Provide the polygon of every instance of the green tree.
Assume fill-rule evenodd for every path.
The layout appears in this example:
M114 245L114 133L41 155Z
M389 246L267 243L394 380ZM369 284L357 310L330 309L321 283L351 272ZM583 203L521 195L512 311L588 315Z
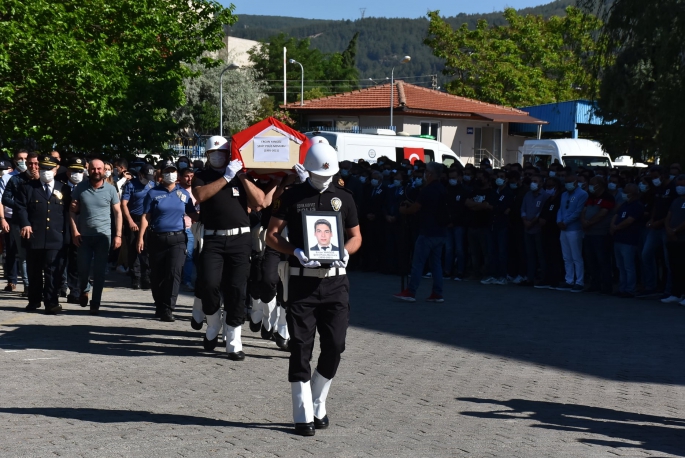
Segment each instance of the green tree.
M211 0L92 0L87 2L72 0L4 0L0 13L0 136L6 149L12 141L28 137L47 147L57 144L58 148L97 152L109 149L119 151L157 148L174 135L178 126L171 114L184 100L184 79L193 74L186 64L201 60L203 53L223 48L223 24L236 22L231 10Z
M432 48L434 55L445 60L444 74L456 78L447 84L448 91L455 94L497 104L512 106L526 106L588 97L595 91L596 81L590 71L597 57L595 35L602 23L596 17L573 7L567 7L565 17L552 17L546 20L541 16L530 15L522 16L513 9L508 9L503 13L508 25L491 27L485 20L480 20L473 31L465 24L455 30L435 11L428 14L430 22L426 44Z

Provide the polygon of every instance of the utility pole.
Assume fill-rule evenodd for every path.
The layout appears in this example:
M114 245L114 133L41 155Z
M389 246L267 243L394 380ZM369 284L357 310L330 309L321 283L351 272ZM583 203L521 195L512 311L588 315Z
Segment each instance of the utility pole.
M361 20L363 20L365 16L366 7L365 9L365 7L363 8L359 8L361 13Z
M438 75L436 74L432 75L431 76L431 86L433 90L437 90L438 88L438 78L437 80Z

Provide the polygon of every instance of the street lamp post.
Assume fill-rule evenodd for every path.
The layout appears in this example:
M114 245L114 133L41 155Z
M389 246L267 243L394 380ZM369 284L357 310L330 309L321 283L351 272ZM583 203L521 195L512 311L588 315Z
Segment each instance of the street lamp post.
M240 66L234 63L232 63L223 69L220 75L220 101L219 99L220 105L220 136L223 136L223 77L224 73L228 70L234 70L240 68Z
M394 124L393 123L394 96L394 72L395 66L391 70L391 75L390 96L391 94L390 103L390 127L392 128ZM400 64L408 63L412 58L409 56L405 56L400 62Z
M297 63L301 68L301 104L299 105L303 106L304 104L303 94L304 80L304 72L303 65L299 62L293 59L289 59L289 63Z

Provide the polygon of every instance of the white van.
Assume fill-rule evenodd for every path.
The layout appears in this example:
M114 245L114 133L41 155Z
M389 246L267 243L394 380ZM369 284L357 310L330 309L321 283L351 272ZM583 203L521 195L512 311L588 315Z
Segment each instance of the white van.
M603 149L600 143L591 140L581 139L558 139L556 140L526 140L523 146L519 149L523 156L523 162L530 162L534 165L540 167L547 167L551 164L556 162L560 163L566 167L570 167L574 170L580 166L586 167L600 167L613 168L611 157Z
M425 138L397 135L391 130L379 129L376 134L332 132L308 132L304 135L311 137L316 135L324 137L337 150L339 162L345 160L356 162L362 159L370 163L375 163L379 157L385 156L397 162L404 160L404 148L411 148L422 149L425 157L425 162L439 162L449 167L452 163L456 162L463 167L464 165L452 150L440 142Z

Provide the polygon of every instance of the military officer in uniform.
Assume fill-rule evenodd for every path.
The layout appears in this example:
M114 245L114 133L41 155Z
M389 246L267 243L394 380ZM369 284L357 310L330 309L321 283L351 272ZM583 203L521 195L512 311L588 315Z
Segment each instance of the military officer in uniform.
M242 171L243 167L241 160L231 160L229 143L224 137L212 136L206 142L206 153L208 157L208 167L195 174L192 191L200 207L200 220L204 227L203 246L199 259L198 271L203 275L196 285L200 290L203 311L207 320L207 328L203 347L209 352L216 347L222 324L220 306L223 299L225 314L224 338L229 359L239 361L246 357L242 350L241 329L245 316L246 285L250 266L251 241L248 207L257 212L263 208L264 194Z
M145 240L149 245L151 272L150 278L152 293L156 309L155 316L166 322L174 322L173 313L177 300L186 253L187 235L186 237L184 215L188 214L192 218L196 218L196 212L190 194L177 184L177 169L174 161L166 160L157 165L162 174L162 182L148 192L143 205L143 215L138 236L138 252L145 250ZM149 228L151 233L146 237Z
M19 192L15 199L19 224L21 228L21 236L27 243L27 268L29 279L29 303L25 310L30 311L38 309L44 300L46 314L58 314L62 309L58 302L59 292L65 265L66 251L70 241L69 220L68 214L71 201L71 191L69 186L54 180L58 165L51 156L43 156L40 161L39 180L31 180L19 188Z
M289 348L291 352L289 363L288 379L291 384L295 429L297 433L306 436L314 436L316 428L321 429L329 426L325 403L332 379L335 375L345 346L345 339L349 316L349 284L345 269L350 255L358 251L361 245L361 236L356 208L352 194L343 187L332 181L338 170L337 154L334 148L324 143L314 143L308 152L303 165L310 174L307 182L287 190L275 202L266 237L266 243L274 249L289 256L290 270L286 319L290 336ZM301 211L340 211L346 239L342 259L322 266L318 261L309 260L303 252L305 245ZM313 375L310 366L316 330L319 334L321 351ZM287 225L289 241L280 234Z

